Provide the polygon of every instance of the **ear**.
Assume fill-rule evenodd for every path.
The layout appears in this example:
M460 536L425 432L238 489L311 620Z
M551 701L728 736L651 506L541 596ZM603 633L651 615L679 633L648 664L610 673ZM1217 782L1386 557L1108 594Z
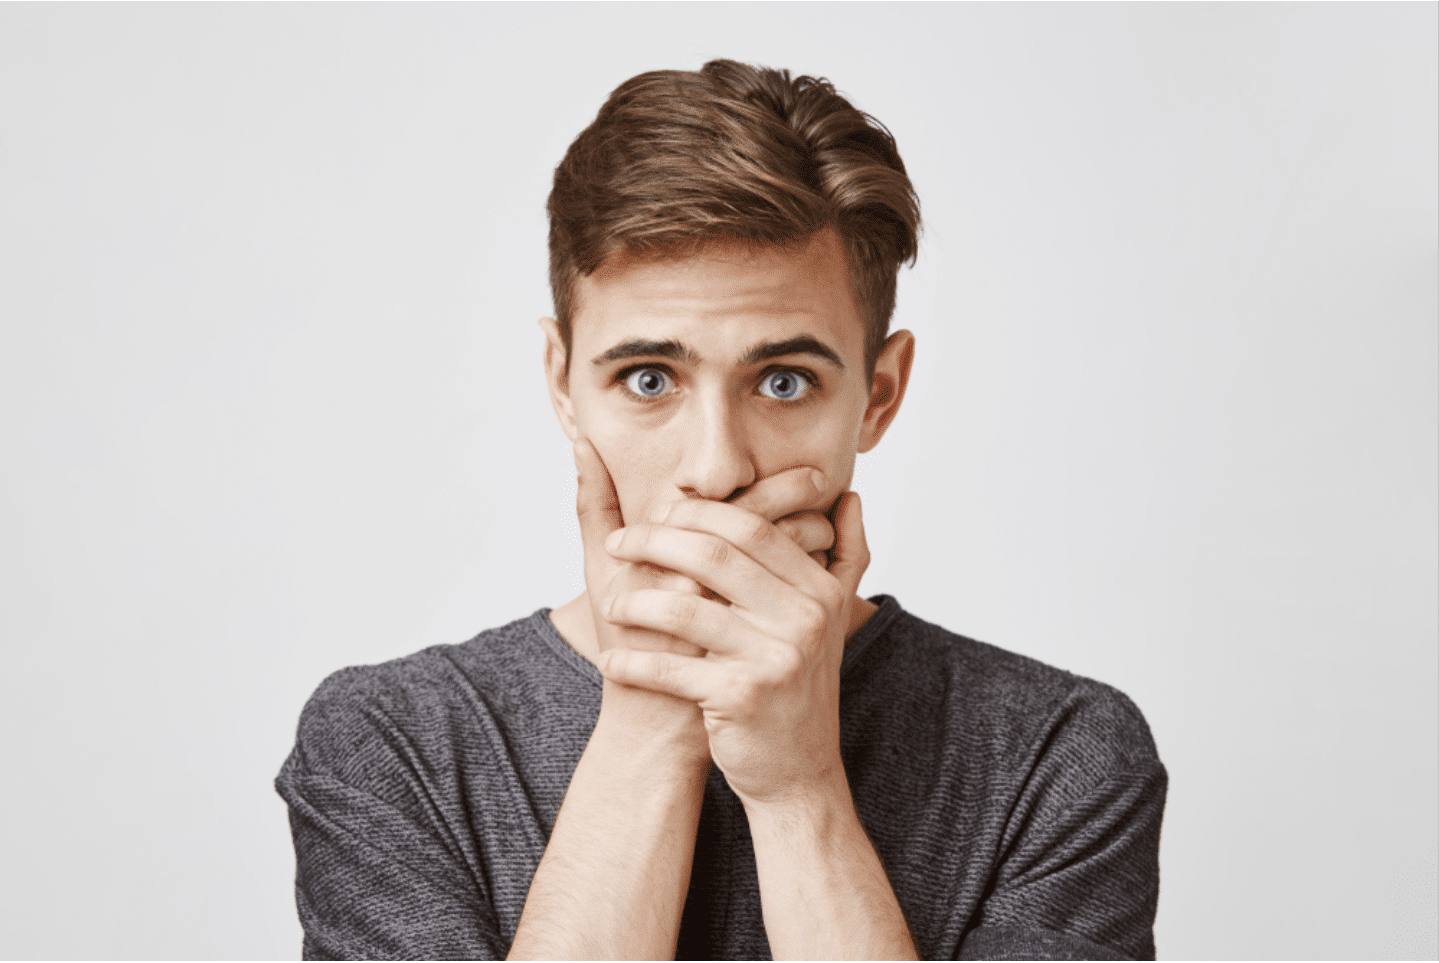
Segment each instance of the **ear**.
M543 363L551 402L562 429L571 442L577 441L580 436L575 418L566 368L567 356L556 320L546 316L538 322L546 338L543 354Z
M893 332L887 339L877 359L868 404L861 427L858 452L868 452L877 445L898 412L907 387L915 350L915 337L909 330Z

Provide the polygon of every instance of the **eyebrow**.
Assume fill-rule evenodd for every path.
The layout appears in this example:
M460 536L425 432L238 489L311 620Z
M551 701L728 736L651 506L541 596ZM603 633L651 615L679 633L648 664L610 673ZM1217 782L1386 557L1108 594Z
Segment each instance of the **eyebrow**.
M622 359L641 357L662 357L691 364L698 363L698 354L678 340L657 341L640 339L632 339L615 345L593 359L591 365L602 366Z
M591 364L598 367L625 359L643 357L662 357L690 364L698 363L698 354L678 340L657 341L642 339L631 339L613 346L593 359ZM845 366L837 353L812 335L805 334L777 342L766 342L753 346L745 352L740 363L745 366L751 366L775 358L799 354L808 354L827 360L843 371Z
M761 343L750 348L741 359L741 364L747 366L780 357L798 354L809 354L828 360L843 371L845 366L837 353L813 336L806 334L778 342Z

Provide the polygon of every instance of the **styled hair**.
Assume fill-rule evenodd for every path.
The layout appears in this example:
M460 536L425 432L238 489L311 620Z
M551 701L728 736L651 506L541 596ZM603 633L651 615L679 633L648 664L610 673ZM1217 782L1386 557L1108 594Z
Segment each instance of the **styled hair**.
M833 226L846 249L852 295L864 324L867 374L871 377L895 307L898 268L917 257L920 206L892 136L878 120L852 106L827 80L720 59L709 62L699 71L652 71L633 77L614 90L592 123L574 140L557 168L548 202L550 277L556 320L569 359L578 277L591 274L613 253L660 258L691 256L708 243L727 241L751 246L792 244Z

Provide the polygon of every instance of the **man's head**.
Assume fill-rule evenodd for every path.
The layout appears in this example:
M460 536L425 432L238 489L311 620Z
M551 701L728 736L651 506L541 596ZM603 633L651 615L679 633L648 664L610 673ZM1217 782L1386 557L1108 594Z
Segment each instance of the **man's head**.
M546 364L557 412L570 437L588 436L611 469L627 520L640 520L680 497L730 498L767 475L800 463L825 470L829 502L848 487L855 454L876 444L900 404L914 341L906 331L886 339L899 266L917 253L918 204L891 136L821 80L715 60L698 72L663 71L639 75L615 91L557 168L549 202L551 279L557 318L544 322L549 339Z

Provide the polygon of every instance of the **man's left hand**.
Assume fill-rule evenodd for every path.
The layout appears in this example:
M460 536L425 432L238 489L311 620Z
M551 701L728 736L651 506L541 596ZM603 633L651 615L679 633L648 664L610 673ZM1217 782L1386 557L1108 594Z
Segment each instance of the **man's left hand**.
M835 513L836 542L827 570L769 521L736 505L699 499L675 503L661 524L633 525L612 533L605 544L612 556L630 562L645 562L686 575L721 598L717 600L660 589L639 589L617 595L604 617L613 624L646 628L684 639L706 650L702 657L619 648L604 653L600 665L605 678L691 700L702 709L712 757L736 793L748 804L797 800L845 785L839 746L839 670L858 583L869 562L857 493L844 494Z

